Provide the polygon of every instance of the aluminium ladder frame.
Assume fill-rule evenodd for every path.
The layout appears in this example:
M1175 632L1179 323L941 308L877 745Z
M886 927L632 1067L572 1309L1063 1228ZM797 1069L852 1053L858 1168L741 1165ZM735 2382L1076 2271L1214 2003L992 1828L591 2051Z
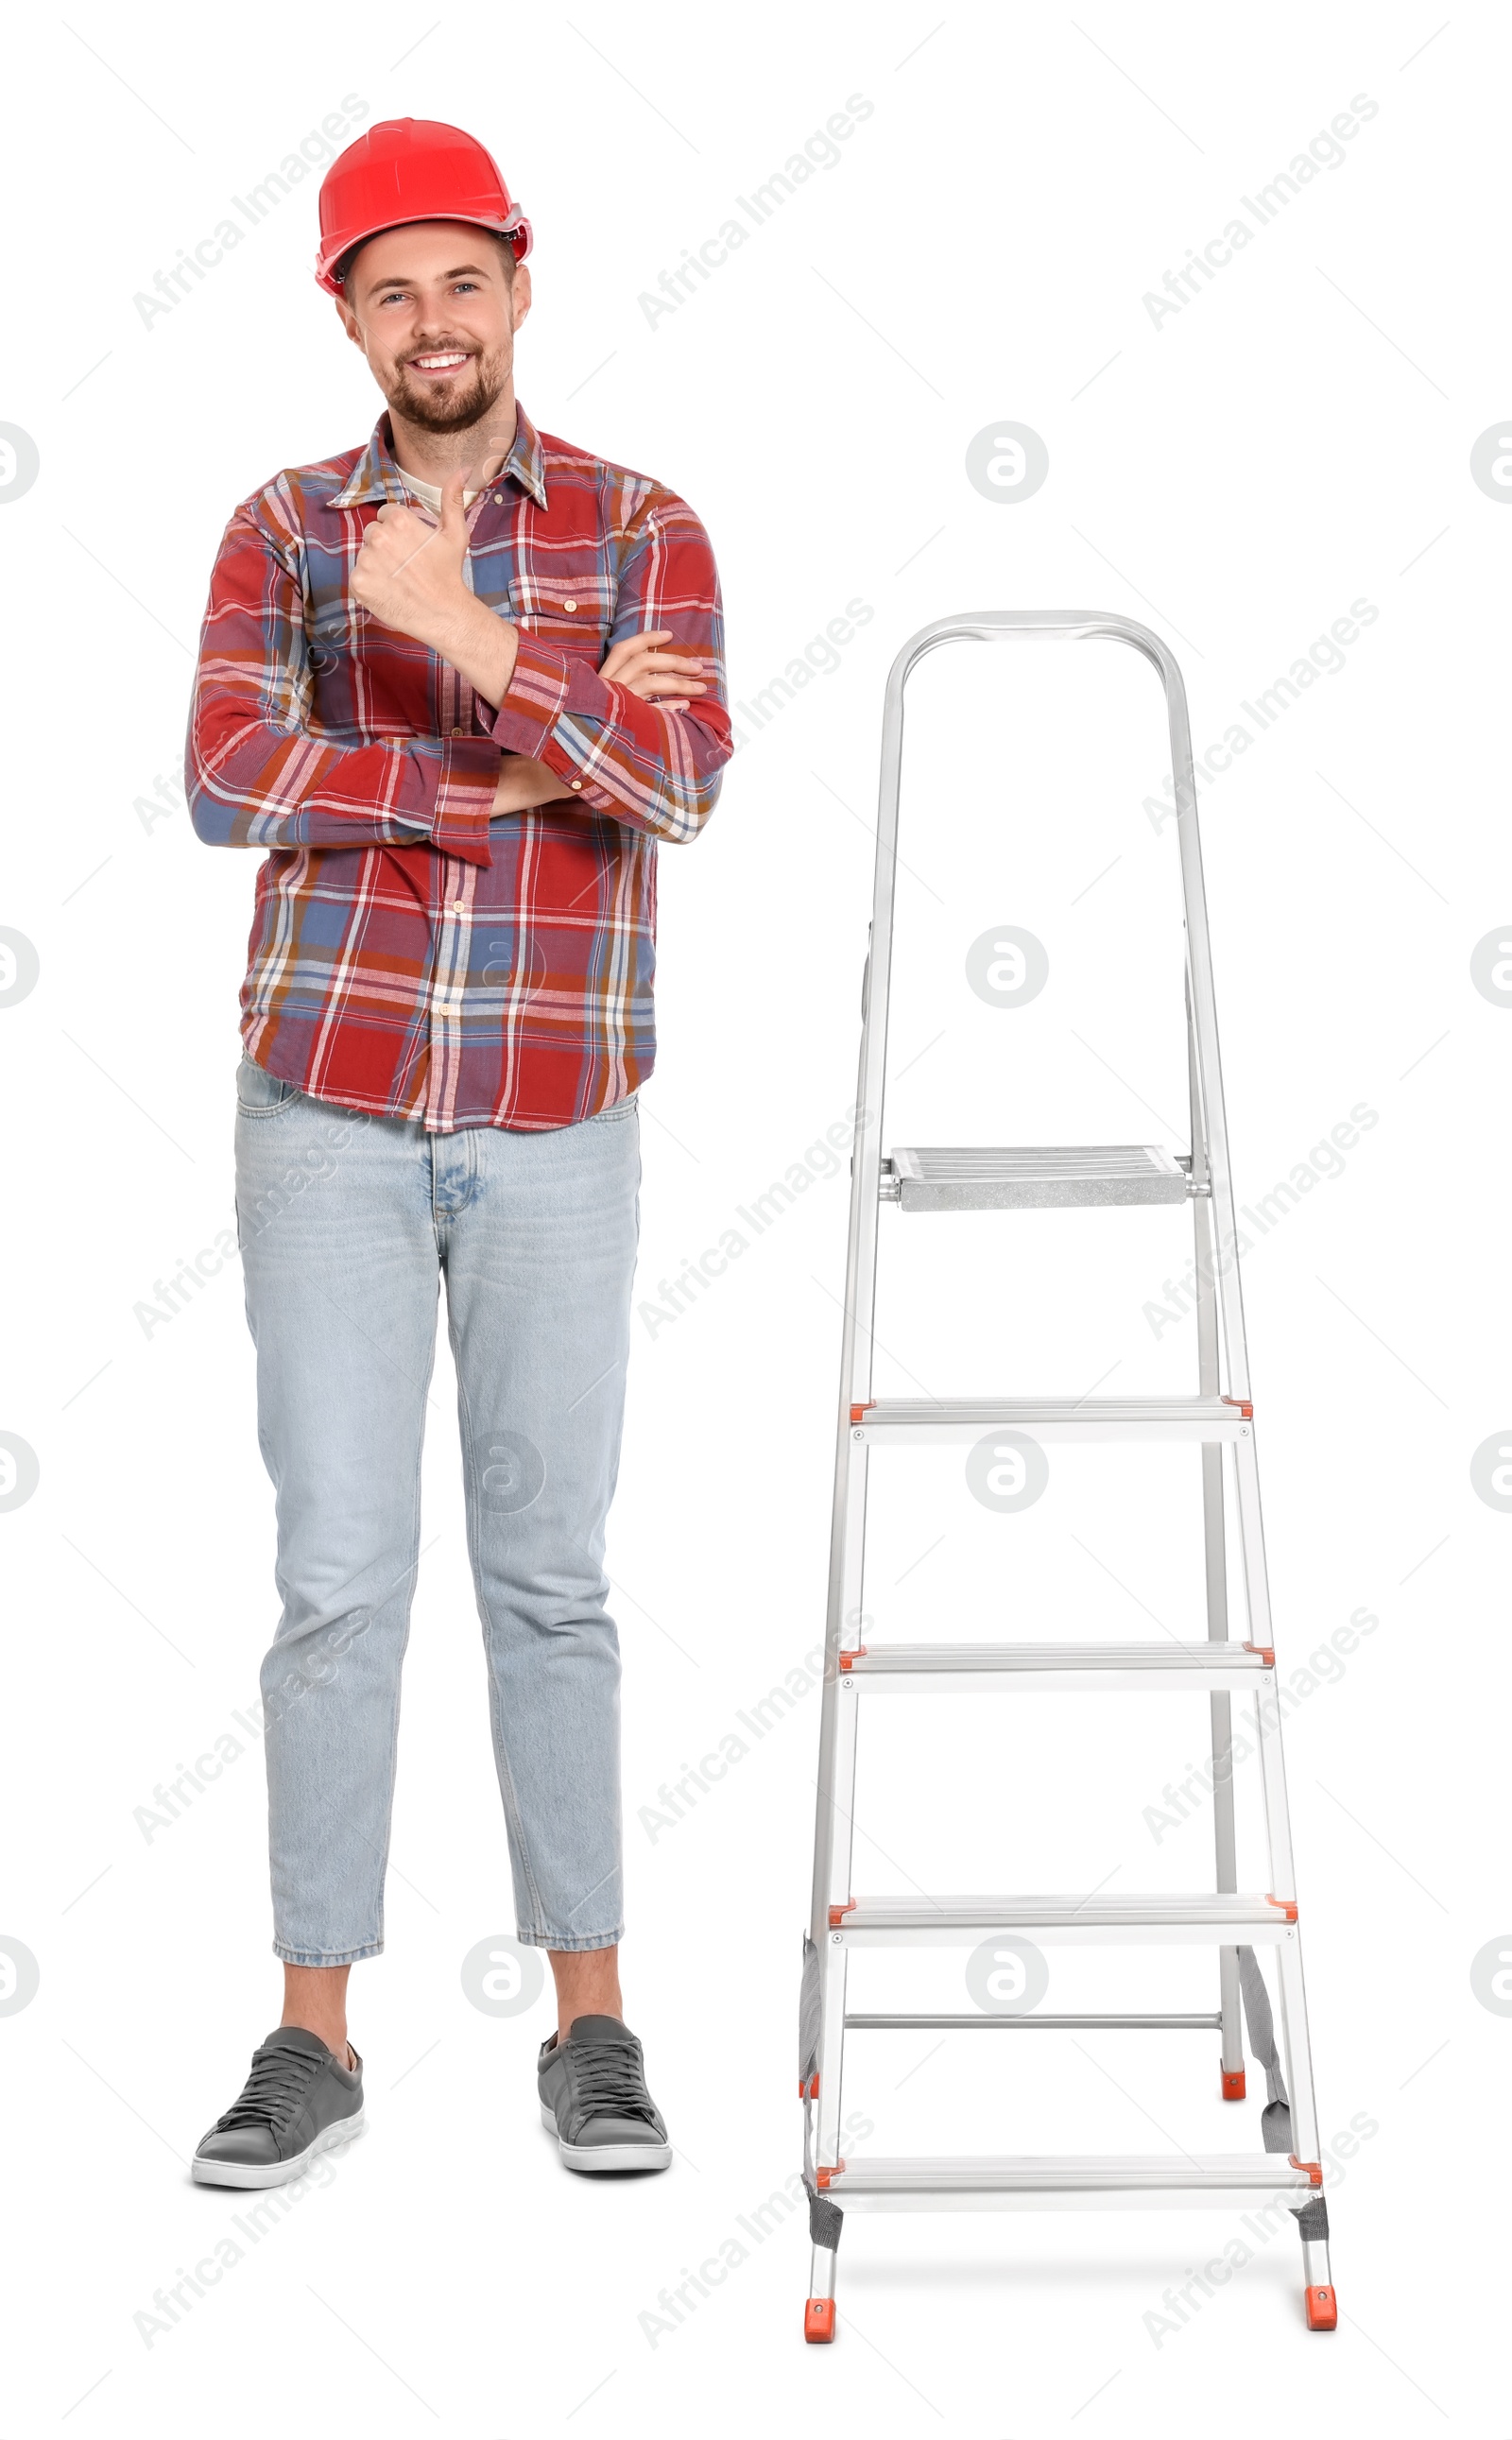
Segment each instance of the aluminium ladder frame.
M866 972L850 1211L811 1915L801 2004L800 2074L813 2257L805 2338L834 2338L837 2249L845 2208L912 2210L1285 2205L1300 2223L1308 2327L1336 2327L1302 1966L1249 1375L1187 706L1179 669L1162 639L1135 620L1093 611L966 613L934 621L909 639L891 668L885 697L873 906ZM1184 911L1191 1153L1175 1160L1147 1147L881 1152L905 684L924 654L955 640L1107 639L1130 645L1154 666L1166 693ZM1214 1893L1136 1897L855 1899L850 1886L859 1696L891 1681L967 1691L1202 1689L1209 1693L1216 1867ZM1207 1635L1205 1644L864 1644L861 1641L867 1474L872 1445L977 1442L994 1429L1019 1427L1039 1442L1125 1439L1201 1444ZM1198 1378L1196 1398L1111 1400L874 1399L872 1381L879 1207L977 1209L1191 1199L1196 1243ZM839 2150L844 2035L855 2030L1133 2026L1219 2030L1223 2099L1245 2098L1241 1996L1268 2091L1261 2154L842 2160ZM1215 2015L846 2014L846 1966L852 1947L966 1947L1017 1930L1041 1945L1216 1945L1220 2000ZM1236 1879L1230 1697L1253 1694L1271 1885L1263 1895L1241 1895ZM1235 1494L1249 1639L1230 1640L1223 1475L1227 1446ZM1285 2074L1254 1949L1275 1948Z

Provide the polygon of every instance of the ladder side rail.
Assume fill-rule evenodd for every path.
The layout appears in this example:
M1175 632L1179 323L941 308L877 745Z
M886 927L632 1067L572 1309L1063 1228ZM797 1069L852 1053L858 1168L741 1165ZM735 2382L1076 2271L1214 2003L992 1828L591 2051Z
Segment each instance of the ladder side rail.
M1272 1895L1294 1903L1297 1895L1286 1776L1281 1738L1281 1692L1279 1680L1274 1677L1255 1693L1255 1711L1262 1798ZM1246 1477L1253 1483L1253 1458L1240 1454L1237 1467L1243 1502Z
M1289 2106L1293 2153L1302 2161L1320 2162L1320 2146L1300 1940L1294 1935L1277 1946L1276 1957L1283 2044L1287 2069Z
M884 1090L903 734L903 692L913 649L910 644L897 657L888 679L884 713L872 924L864 976L852 1167L832 1520L810 1936L819 1947L825 1943L831 1901L849 1893L836 1889L837 1868L843 1855L848 1877L855 1767L855 1723L837 1716L839 1652L857 1641L864 1589L864 1528L869 1449L852 1438L852 1408L871 1401Z
M1210 1399L1220 1394L1219 1316L1211 1194L1198 1191L1193 1196L1198 1396ZM1223 1496L1221 1444L1203 1444L1202 1462L1206 1608L1210 1640L1226 1641L1229 1636L1227 1553ZM1188 978L1187 1001L1189 1096L1191 1115L1191 1181L1196 1190L1211 1186L1197 1045L1192 1020L1190 981Z
M1157 638L1159 667L1166 691L1179 848L1186 924L1186 950L1192 1033L1203 1124L1201 1138L1210 1186L1209 1205L1215 1242L1217 1294L1222 1317L1230 1394L1242 1400L1250 1397L1248 1353L1237 1259L1237 1229L1222 1086L1217 1021L1188 714L1183 682L1174 659ZM1194 1136L1193 1154L1196 1161L1198 1139Z
M850 1405L868 1402L873 1389L873 1354L886 1071L904 725L904 689L915 655L910 645L896 657L887 682L879 778L873 897L864 996L857 1112L854 1135L852 1184L850 1303L840 1432L848 1428Z
M1225 1690L1210 1695L1210 1734L1216 1890L1238 1891L1231 1696ZM1222 1444L1203 1443L1200 1453L1202 1486L1207 1623L1210 1641L1229 1641L1229 1619ZM1219 1328L1210 1194L1197 1191L1193 1195L1199 1395L1217 1395L1219 1380ZM1240 2098L1245 2089L1239 1949L1235 1947L1217 1952L1221 2027L1220 2066L1225 2097ZM1197 1191L1211 1184L1188 975L1185 987L1190 1120L1191 1182Z
M844 1476L837 1534L840 1562L836 1571L837 1595L828 1624L821 1702L820 1745L817 1798L817 1832L809 1937L822 1949L829 1928L831 1907L849 1897L853 1850L857 1704L855 1687L839 1671L837 1655L852 1639L850 1622L859 1624L863 1583L868 1451L858 1446L849 1457L842 1442L840 1463ZM843 1695L851 1696L847 1708L840 1708Z

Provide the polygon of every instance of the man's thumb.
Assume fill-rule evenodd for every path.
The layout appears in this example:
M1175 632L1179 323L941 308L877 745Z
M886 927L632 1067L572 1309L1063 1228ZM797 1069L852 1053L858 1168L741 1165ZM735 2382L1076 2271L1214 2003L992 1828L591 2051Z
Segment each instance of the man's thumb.
M446 477L441 489L441 520L442 527L448 529L461 523L464 515L463 495L466 479L466 469L457 468Z

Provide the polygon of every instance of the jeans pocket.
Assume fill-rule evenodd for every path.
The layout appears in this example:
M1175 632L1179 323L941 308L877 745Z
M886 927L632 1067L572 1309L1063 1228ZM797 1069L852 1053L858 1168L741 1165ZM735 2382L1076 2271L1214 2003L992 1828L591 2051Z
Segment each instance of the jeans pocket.
M287 1081L277 1077L243 1056L237 1071L236 1089L239 1113L250 1118L268 1116L297 1096L299 1088Z
M621 1121L636 1110L639 1087L629 1094L584 1121L586 1124L604 1124Z

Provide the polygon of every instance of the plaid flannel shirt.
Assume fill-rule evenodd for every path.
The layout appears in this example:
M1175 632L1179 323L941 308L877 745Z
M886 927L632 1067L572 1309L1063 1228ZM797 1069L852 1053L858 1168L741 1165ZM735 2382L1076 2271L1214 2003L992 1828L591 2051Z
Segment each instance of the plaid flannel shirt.
M187 785L195 832L207 843L270 850L259 872L240 1027L248 1058L315 1096L448 1131L476 1124L543 1130L586 1119L633 1091L652 1071L657 842L693 839L711 811L730 747L718 581L709 541L694 512L664 486L542 433L521 410L505 467L468 510L469 580L476 594L519 629L518 659L502 703L492 708L440 655L365 613L350 595L351 571L366 527L386 500L415 506L394 461L387 415L365 448L280 475L236 509L217 554L202 637L187 755ZM656 627L704 660L709 691L674 715L597 674L613 641ZM504 752L538 757L571 786L573 800L490 818Z

